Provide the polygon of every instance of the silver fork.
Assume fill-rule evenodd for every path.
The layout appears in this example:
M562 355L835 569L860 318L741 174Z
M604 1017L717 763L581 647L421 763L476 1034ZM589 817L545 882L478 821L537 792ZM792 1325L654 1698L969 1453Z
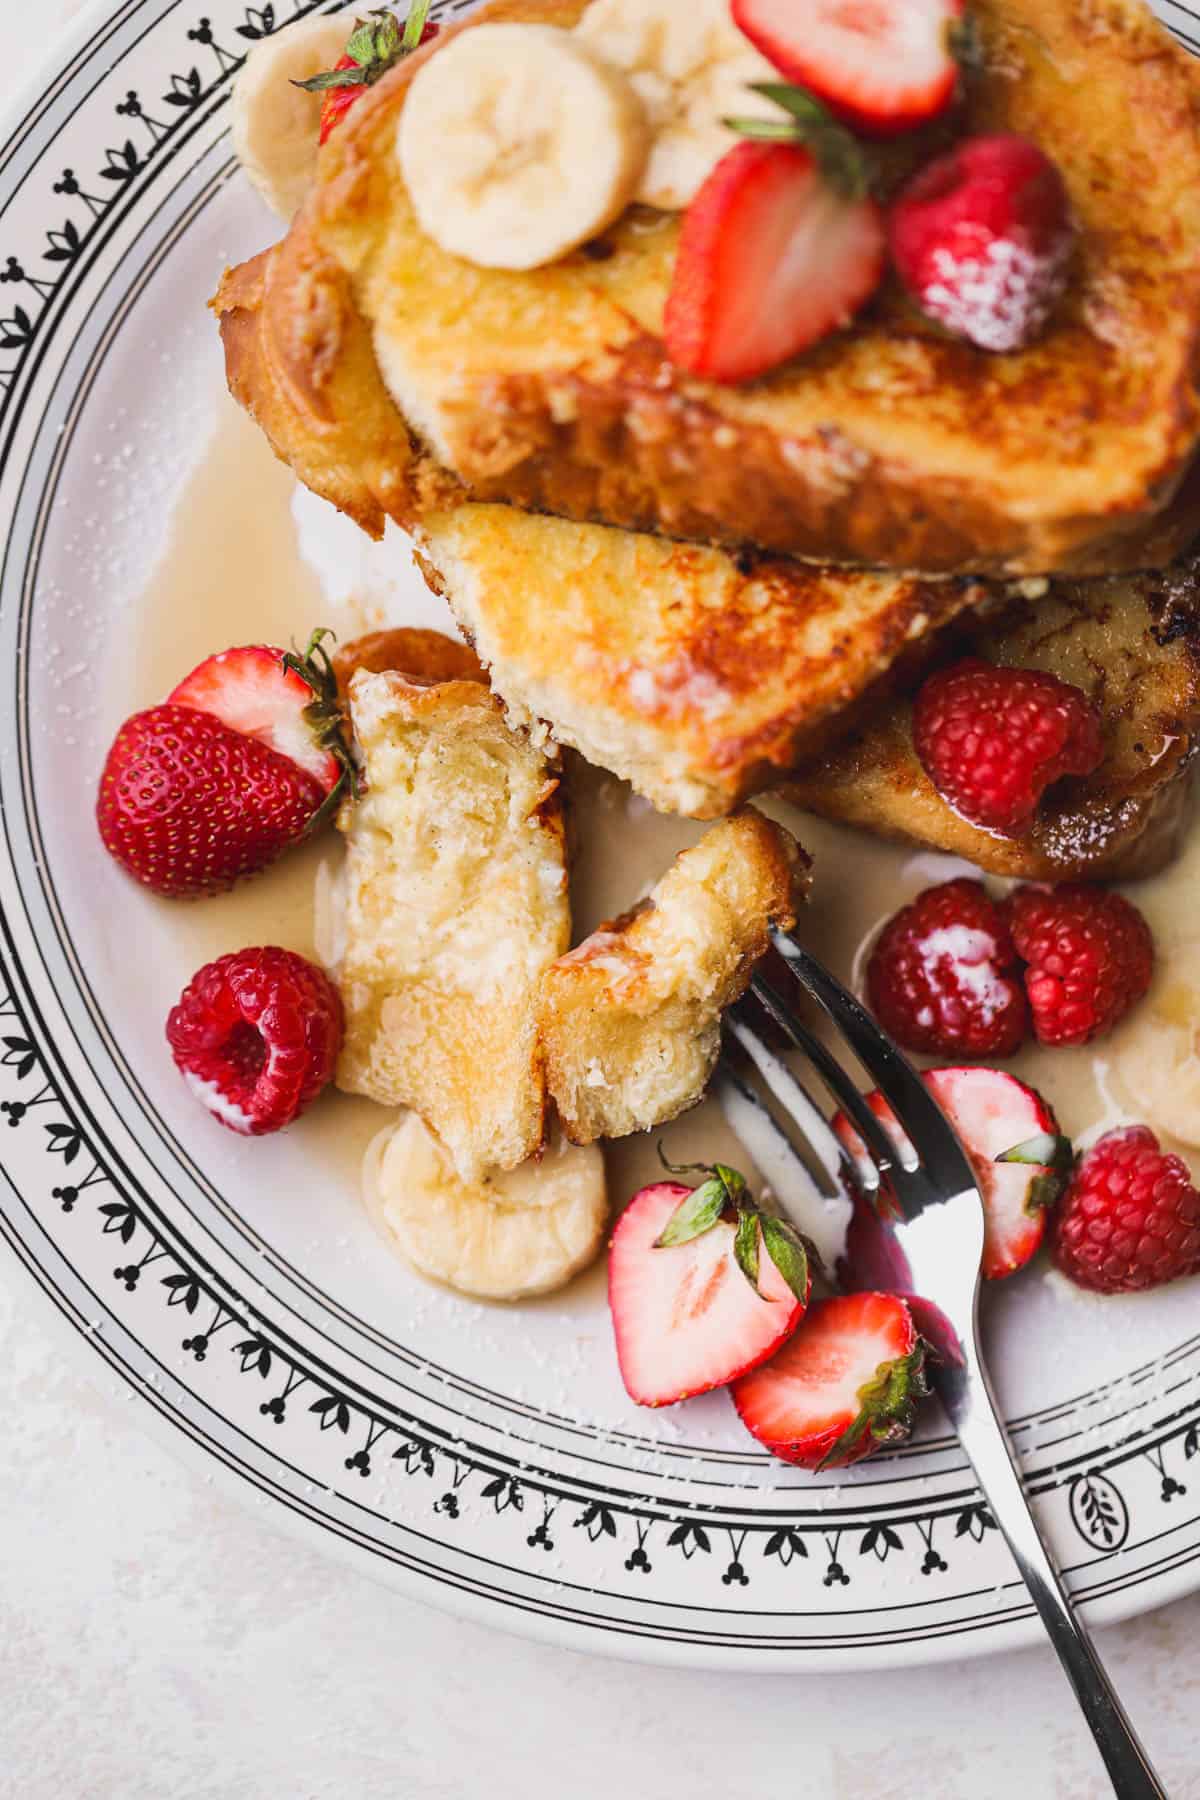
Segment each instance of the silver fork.
M903 1216L887 1224L886 1253L872 1262L871 1285L922 1299L921 1327L936 1340L932 1379L1084 1713L1117 1795L1126 1800L1166 1795L1073 1608L1029 1504L995 1399L979 1342L978 1301L984 1229L982 1204L968 1159L952 1127L907 1059L847 990L790 935L775 931L772 942L802 990L820 1007L890 1104L910 1142L904 1149L885 1131L850 1076L761 971L753 978L752 993L789 1040L806 1055L867 1146L870 1159L854 1165L861 1184L878 1187L878 1171L885 1171ZM761 1035L754 1007L745 999L730 1015L728 1029L808 1143L816 1161L828 1171L834 1149L822 1116L803 1085ZM724 1079L736 1083L745 1099L755 1098L726 1065ZM766 1113L762 1123L784 1136Z

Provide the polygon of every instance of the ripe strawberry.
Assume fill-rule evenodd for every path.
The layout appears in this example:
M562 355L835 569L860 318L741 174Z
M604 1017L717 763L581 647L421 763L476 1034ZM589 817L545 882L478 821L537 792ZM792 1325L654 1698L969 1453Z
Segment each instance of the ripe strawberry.
M1045 1045L1082 1045L1108 1032L1148 990L1154 969L1154 945L1148 924L1138 909L1119 895L1094 886L1070 884L1047 890L1031 887L1019 887L1004 901L1003 910L1018 955L1028 964L1024 978L1036 1038Z
M880 1023L902 1044L916 1051L981 1057L1010 1055L1018 1049L1027 1031L1028 1015L1013 943L1002 913L979 882L961 878L927 889L893 916L882 931L867 965L867 998Z
M735 24L787 79L811 91L848 125L865 135L884 137L901 133L946 111L956 95L959 73L956 57L963 40L964 0L826 0L733 0L732 15Z
M950 332L985 350L1001 352L1022 348L1038 334L1065 285L1075 236L1066 191L1058 169L1037 146L1015 135L971 137L925 166L892 203L888 229L891 255L898 274L918 307Z
M106 760L97 801L97 820L104 845L137 881L168 897L189 897L225 891L242 876L259 871L306 833L325 801L324 791L311 775L264 744L231 731L213 715L178 706L161 705L135 715L119 730Z
M913 707L913 739L918 758L942 798L969 822L1001 835L1018 835L1030 825L1045 789L1066 775L1087 776L1104 758L1100 716L1082 690L1042 671L995 666L970 656L932 675L919 689Z
M731 1393L742 1423L775 1457L811 1469L849 1466L885 1443L897 1443L909 1435L916 1404L928 1391L924 1375L925 1349L905 1300L891 1294L863 1292L813 1303L800 1328L770 1361L735 1381Z
M765 135L776 141L739 143L718 162L685 213L665 315L664 338L670 361L689 372L720 382L747 381L792 358L847 322L877 288L884 268L884 234L880 210L868 193L865 167L857 146L800 90L769 86L765 90L792 114L791 122L728 121L747 136Z
M258 645L229 649L205 659L166 697L169 705L189 707L212 714L234 732L257 739L311 774L327 795L339 784L347 766L334 678L316 636L303 660L270 646Z
M330 817L354 772L341 733L334 675L317 632L303 658L260 646L227 652L202 663L163 704L134 715L118 732L105 762L97 803L97 822L105 847L135 878L161 894L178 897L221 892L243 875L256 873Z
M1200 1197L1180 1156L1163 1152L1153 1132L1143 1125L1110 1131L1081 1156L1058 1213L1051 1248L1056 1265L1077 1285L1101 1293L1133 1292L1151 1288L1200 1270Z
M192 1092L220 1123L244 1135L261 1135L281 1129L298 1117L331 1079L342 1042L343 1016L339 995L323 972L303 957L275 946L240 950L205 966L195 975L168 1016L166 1034L175 1062Z
M294 84L308 91L324 93L318 143L322 145L366 90L420 45L437 36L441 27L427 20L430 0L414 0L403 29L390 11L374 8L366 20L356 19L345 52L332 69Z
M950 1120L969 1157L984 1206L985 1230L982 1265L984 1277L995 1280L1011 1274L1031 1260L1044 1238L1048 1210L1062 1189L1070 1159L1070 1144L1062 1136L1052 1110L1034 1090L1007 1072L981 1067L951 1067L925 1071L923 1079ZM832 1125L854 1162L867 1152L847 1116L839 1112ZM904 1134L883 1095L873 1091L866 1100L890 1134L903 1144ZM881 1209L886 1213L894 1203L885 1186Z
M748 1198L743 1177L717 1164L706 1181L694 1189L676 1182L656 1183L639 1191L621 1216L613 1235L609 1265L609 1297L620 1369L627 1391L637 1403L648 1406L670 1404L722 1385L769 1357L794 1330L804 1313L811 1285L805 1248L792 1226L760 1212Z

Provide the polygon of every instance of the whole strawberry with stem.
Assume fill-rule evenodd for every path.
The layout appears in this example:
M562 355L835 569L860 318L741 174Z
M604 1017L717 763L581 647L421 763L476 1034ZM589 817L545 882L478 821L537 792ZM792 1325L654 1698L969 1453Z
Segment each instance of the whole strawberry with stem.
M243 1135L265 1135L292 1123L331 1080L343 1037L343 1015L339 995L323 971L300 955L274 945L246 949L222 957L198 970L167 1018L166 1033L175 1063L193 1094L220 1124Z
M1052 1252L1055 1263L1076 1285L1103 1294L1139 1292L1200 1271L1200 1196L1181 1157L1163 1151L1153 1133L1143 1125L1109 1131L1079 1158L1053 1227Z
M134 715L120 728L106 758L97 797L97 823L106 848L136 880L169 898L225 892L241 877L259 871L328 821L357 777L343 733L334 674L318 630L301 656L261 644L237 648L207 659L161 704Z
M322 146L339 123L367 89L422 44L437 36L441 27L428 21L429 0L414 0L403 28L390 10L374 8L366 19L356 19L344 53L333 68L294 84L307 91L324 93L318 141Z
M888 221L889 246L895 270L918 307L947 331L985 350L1005 353L1025 347L1039 334L1066 285L1075 236L1066 189L1058 168L1035 143L1010 133L965 138L952 150L926 164L893 202Z
M1086 776L1095 770L1105 756L1099 713L1081 689L1043 671L995 665L970 656L932 674L917 692L913 708L913 744L919 759L941 797L969 822L1000 835L1016 836L1031 825L1045 789L1066 776Z

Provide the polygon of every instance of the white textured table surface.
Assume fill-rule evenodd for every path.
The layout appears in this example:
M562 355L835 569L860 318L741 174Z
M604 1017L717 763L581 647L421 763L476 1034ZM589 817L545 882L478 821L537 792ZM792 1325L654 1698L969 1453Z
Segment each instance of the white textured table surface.
M31 1287L0 1261L0 1390L6 1449L0 1472L0 1792L27 1800L239 1800L260 1796L521 1800L562 1793L583 1800L652 1792L658 1800L732 1800L772 1792L850 1800L1086 1800L1109 1792L1049 1653L1030 1652L951 1667L865 1676L754 1679L682 1674L583 1658L469 1626L395 1597L277 1534L268 1514L232 1504L142 1436L135 1402L89 1380L45 1335ZM1200 1800L1200 1597L1104 1634L1102 1650L1175 1800ZM0 0L0 71L15 85L77 0L44 0L33 10Z

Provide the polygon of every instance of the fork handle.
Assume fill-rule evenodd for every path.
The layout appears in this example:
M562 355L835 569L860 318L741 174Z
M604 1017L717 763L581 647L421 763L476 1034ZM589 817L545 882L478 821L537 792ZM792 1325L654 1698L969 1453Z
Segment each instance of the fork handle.
M968 1345L969 1368L943 1361L936 1373L937 1385L996 1522L1011 1551L1086 1719L1119 1800L1167 1800L1165 1789L1158 1780L1097 1655L1087 1631L1074 1612L1028 1500L977 1343Z

